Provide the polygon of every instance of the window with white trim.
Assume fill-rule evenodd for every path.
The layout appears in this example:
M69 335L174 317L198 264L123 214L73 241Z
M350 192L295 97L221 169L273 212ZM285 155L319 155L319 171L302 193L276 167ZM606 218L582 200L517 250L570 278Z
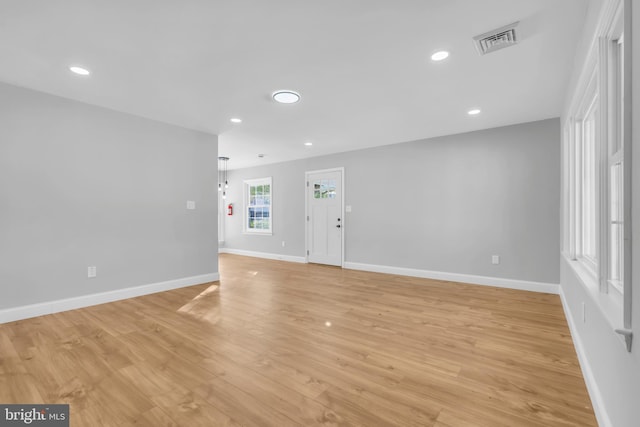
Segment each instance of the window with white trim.
M624 38L624 7L630 3L625 0L620 0L603 29L589 56L569 111L570 116L564 125L563 170L563 223L565 228L563 238L563 250L584 284L594 291L602 303L602 307L616 326L622 322L627 329L630 323L630 299L624 289L630 285L630 263L625 261L629 256L629 239L630 201L628 196L630 173L626 170L625 157L629 155L629 135L625 129L629 129L628 99L624 93L629 91L628 68L624 56L630 54Z
M576 137L576 151L578 155L576 168L580 175L575 179L579 186L579 202L577 206L580 217L578 222L579 226L578 233L579 238L576 250L576 255L595 276L598 267L597 234L598 230L597 223L598 189L597 185L598 179L598 140L597 136L598 124L598 97L594 94L589 94L585 108L581 118L577 122Z
M609 100L610 118L608 157L609 189L608 223L609 221L608 238L609 259L608 266L608 280L607 287L623 294L624 266L624 104L625 100L624 91L624 37L622 32L614 35L614 39L609 41Z
M575 111L575 115L569 125L572 129L566 129L565 133L568 155L565 159L565 170L569 170L568 176L571 187L568 193L570 204L567 214L569 217L566 223L571 230L569 234L569 250L572 259L577 260L593 278L593 283L597 282L599 263L599 253L598 249L599 235L598 213L599 199L599 171L598 164L600 145L598 135L600 129L597 75L594 70L589 81L584 90L582 98Z
M268 178L253 179L244 181L244 232L254 234L272 234L272 180L269 176Z

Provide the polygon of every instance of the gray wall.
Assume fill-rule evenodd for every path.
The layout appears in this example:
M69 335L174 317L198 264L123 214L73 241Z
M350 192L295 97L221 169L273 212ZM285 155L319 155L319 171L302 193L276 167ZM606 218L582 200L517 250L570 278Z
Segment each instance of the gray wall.
M200 133L0 83L0 284L2 291L0 309L217 272L217 175L217 136ZM91 265L97 266L98 278L87 280L87 268ZM196 200L197 210L185 210L187 200Z
M305 252L304 223L304 171L345 166L345 203L354 210L345 217L346 262L351 262L553 283L559 283L559 234L560 130L558 118L541 121L301 160L230 171L229 202L235 203L236 215L226 218L224 245L229 248L303 257ZM242 234L242 180L273 176L274 212L272 237ZM492 254L501 255L501 265L491 265Z

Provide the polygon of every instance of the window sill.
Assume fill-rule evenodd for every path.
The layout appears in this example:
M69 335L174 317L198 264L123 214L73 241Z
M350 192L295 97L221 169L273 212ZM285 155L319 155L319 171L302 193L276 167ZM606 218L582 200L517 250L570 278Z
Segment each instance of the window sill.
M610 289L609 293L600 292L600 288L598 282L594 276L578 261L570 259L566 254L563 254L564 259L574 272L586 291L589 295L595 304L600 310L612 329L616 329L623 328L623 306L622 295L614 289Z
M244 231L243 231L242 235L251 235L266 236L270 236L274 234L271 232L256 232L250 231L252 232Z

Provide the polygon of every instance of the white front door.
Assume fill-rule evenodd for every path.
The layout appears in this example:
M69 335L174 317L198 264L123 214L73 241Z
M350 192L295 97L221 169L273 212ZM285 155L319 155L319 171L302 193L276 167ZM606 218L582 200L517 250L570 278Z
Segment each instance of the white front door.
M307 183L307 253L309 262L339 266L342 266L342 236L344 225L342 202L342 169L334 169L325 171L307 172L306 177Z

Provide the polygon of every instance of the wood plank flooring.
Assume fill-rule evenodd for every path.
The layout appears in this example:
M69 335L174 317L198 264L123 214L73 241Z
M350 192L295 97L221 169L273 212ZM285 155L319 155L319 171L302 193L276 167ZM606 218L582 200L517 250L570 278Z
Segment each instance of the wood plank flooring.
M212 283L0 325L0 403L70 403L71 426L425 426L448 427L483 426L597 426L558 296L553 295L347 270L326 266L281 262L223 254L220 258L221 283Z

